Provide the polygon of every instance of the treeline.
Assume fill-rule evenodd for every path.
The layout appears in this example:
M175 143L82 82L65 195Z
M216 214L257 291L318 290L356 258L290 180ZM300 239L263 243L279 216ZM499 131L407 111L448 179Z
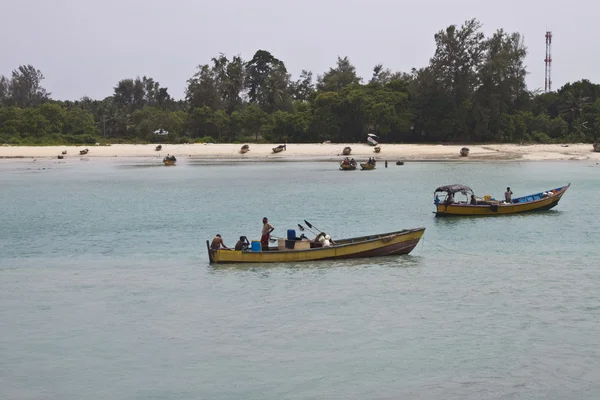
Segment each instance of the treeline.
M468 20L461 27L453 25L435 34L436 50L427 67L406 72L391 72L378 63L367 80L359 77L349 59L338 57L336 65L314 79L312 72L303 71L297 80L292 79L283 62L267 51L259 49L249 61L220 54L198 69L188 81L184 99L176 101L160 83L148 77L121 80L114 88L113 95L102 100L84 98L74 101L54 101L42 85L43 74L30 65L18 67L9 77L0 76L0 143L27 144L118 142L164 142L179 143L207 141L224 142L260 141L279 142L364 141L367 133L375 133L385 142L534 142L538 143L596 141L600 130L600 86L585 80L567 84L555 92L543 93L528 90L525 83L527 73L524 62L527 51L520 34L497 31L490 37L485 37L477 20ZM167 136L157 136L154 132L160 129L168 131Z

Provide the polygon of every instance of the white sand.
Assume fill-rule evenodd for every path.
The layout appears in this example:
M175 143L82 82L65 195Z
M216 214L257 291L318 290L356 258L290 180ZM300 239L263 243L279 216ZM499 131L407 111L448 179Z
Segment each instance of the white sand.
M351 156L360 161L372 156L379 160L459 160L463 161L506 160L585 160L600 161L600 153L594 153L591 144L551 145L518 145L510 144L488 145L466 145L470 150L469 157L460 157L459 152L463 145L382 144L380 153L376 154L371 146L356 143L352 144L335 143L331 144L287 144L287 150L276 154L271 149L279 144L250 144L250 151L245 154L240 154L240 144L164 144L160 152L155 151L156 145L133 145L117 144L109 146L0 146L0 158L55 158L64 150L68 150L65 158L130 157L161 158L169 154L175 155L179 160L192 159L245 161L263 161L340 160L343 147L348 146L352 148ZM88 147L89 153L84 156L79 156L79 151Z

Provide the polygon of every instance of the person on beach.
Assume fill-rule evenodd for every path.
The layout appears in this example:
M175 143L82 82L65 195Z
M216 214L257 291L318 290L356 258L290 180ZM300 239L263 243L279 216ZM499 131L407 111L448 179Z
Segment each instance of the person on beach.
M235 250L239 251L246 250L249 246L250 248L250 244L246 236L240 236L240 238L238 242L237 242L235 246Z
M261 241L261 247L268 250L269 245L270 233L275 229L272 225L268 223L268 221L267 217L264 217L262 221L263 223L262 233L260 243Z
M510 187L507 187L507 189L505 193L505 200L507 203L511 203L512 197L513 192L510 189Z
M222 248L225 249L229 250L229 249L224 243L222 238L220 234L217 234L213 240L212 241L211 246L210 246L212 250L218 250Z

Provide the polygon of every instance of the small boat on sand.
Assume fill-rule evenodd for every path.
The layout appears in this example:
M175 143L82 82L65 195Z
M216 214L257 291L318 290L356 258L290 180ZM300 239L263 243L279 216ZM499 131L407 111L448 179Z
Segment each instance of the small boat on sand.
M376 153L380 153L381 149L381 148L380 146L376 146L375 148L374 146L374 152Z
M434 204L436 208L435 212L436 216L491 216L512 214L535 211L549 210L556 206L570 186L570 182L568 185L561 187L512 199L510 202L496 200L487 194L482 199L476 197L472 189L464 185L458 184L443 186L437 188L434 193ZM461 193L465 197L465 201L456 200L454 196ZM444 197L440 199L437 193L443 193Z
M280 145L276 147L272 148L273 153L278 153L284 151L282 150L286 150L286 145L284 144L285 145Z
M351 147L347 146L343 148L342 154L348 156L346 155L350 155L352 150Z
M470 149L466 147L462 147L460 151L460 155L463 157L465 157L469 155Z
M68 154L67 153L67 150L63 150L61 154L64 155Z
M162 145L158 145L155 147L155 151L160 151L162 149Z
M83 150L80 150L80 155L84 155L88 153L89 151L87 148Z
M600 152L600 143L594 143L593 146L593 151L596 152Z
M250 145L246 144L241 147L240 152L242 154L244 154L249 151L249 146Z
M262 249L259 242L253 240L251 249L244 250L211 249L209 241L206 241L210 264L241 263L279 263L332 260L403 255L408 254L416 247L426 228L415 228L386 233L337 240L325 247L316 240L312 241L305 238L292 240L280 239L277 247L268 247L268 249Z
M61 154L57 156L59 160L60 159L64 159L64 155Z

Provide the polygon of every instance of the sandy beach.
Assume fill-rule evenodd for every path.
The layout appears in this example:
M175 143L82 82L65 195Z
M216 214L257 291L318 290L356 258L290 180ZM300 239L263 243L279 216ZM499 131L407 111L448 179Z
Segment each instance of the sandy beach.
M455 160L466 161L516 160L521 161L582 160L600 161L600 153L593 152L591 144L547 145L527 145L505 144L483 145L466 145L470 150L468 157L461 157L459 153L462 145L381 144L381 153L375 153L372 147L365 144L353 143L328 143L326 144L287 144L287 149L279 153L273 153L272 148L279 144L249 144L250 150L245 154L240 153L241 144L163 144L160 152L155 150L156 144L139 145L117 144L106 146L0 146L0 158L6 159L15 158L56 158L63 151L68 151L64 159L85 157L90 158L125 157L161 158L169 154L174 155L181 161L188 159L230 161L234 162L253 161L325 161L340 160L342 151L345 146L350 146L352 150L351 156L358 161L374 156L377 160L402 161L450 161ZM79 152L86 148L90 151L82 157Z

